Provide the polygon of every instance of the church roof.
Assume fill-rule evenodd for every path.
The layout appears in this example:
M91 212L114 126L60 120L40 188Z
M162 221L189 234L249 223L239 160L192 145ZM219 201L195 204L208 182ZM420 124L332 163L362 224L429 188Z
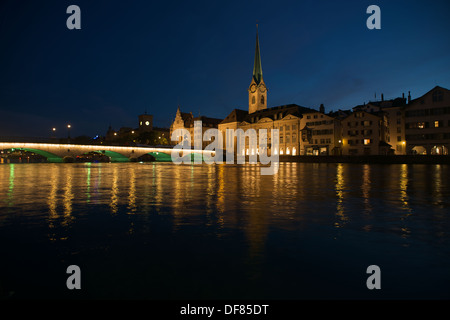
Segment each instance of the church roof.
M193 121L202 121L202 124L212 125L215 127L217 127L219 123L221 123L223 120L224 119L212 118L204 116L200 116L195 118L194 117Z
M248 112L240 109L234 109L221 123L223 124L233 122L241 122L245 121L249 123L254 123L258 121L263 118L268 118L272 120L279 120L289 115L293 115L301 118L303 113L314 112L318 111L310 108L304 107L294 104L289 104L287 105L278 106L260 110L249 114Z
M245 119L248 114L248 111L243 110L239 109L234 109L221 123L223 124L233 122L241 122Z
M294 104L289 104L287 105L278 106L265 109L259 110L250 114L248 114L244 120L251 123L258 121L260 119L265 118L269 118L273 120L280 120L288 115L292 115L301 118L303 113L312 112L317 111L310 108L304 107ZM255 118L259 119L255 121Z
M257 29L256 39L255 58L254 63L253 74L253 78L257 85L260 83L263 77L262 73L262 69L259 44L258 30Z

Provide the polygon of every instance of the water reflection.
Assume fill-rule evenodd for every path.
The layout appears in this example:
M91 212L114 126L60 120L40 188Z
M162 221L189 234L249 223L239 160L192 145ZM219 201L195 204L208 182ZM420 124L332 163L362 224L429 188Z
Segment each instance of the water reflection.
M73 186L74 172L73 167L67 167L66 170L65 175L64 196L63 200L64 210L64 214L63 212L64 219L62 224L67 227L69 224L73 219L72 214L73 204L73 200L75 196L73 192L72 191Z
M340 162L336 167L336 182L335 186L336 194L336 216L339 220L335 222L334 226L337 228L343 227L348 219L348 218L345 214L344 202L345 194L345 188L344 169L344 165Z
M364 213L369 214L371 213L372 209L370 203L370 198L371 182L370 177L371 169L371 165L367 164L366 163L363 167L362 185L361 188L363 197L364 209Z
M400 191L400 200L402 204L402 207L408 212L408 216L411 212L411 209L410 209L408 201L409 201L408 192L407 187L408 189L408 165L406 164L402 164L400 168L400 177L399 181L400 185L399 187Z
M327 225L338 229L349 228L370 232L374 230L400 230L401 237L409 237L420 228L422 234L432 231L425 224L432 224L434 231L440 237L446 237L442 225L434 225L439 221L448 221L449 195L448 166L442 165L426 166L396 165L388 166L333 164L315 164L281 163L278 174L271 176L261 176L259 165L175 165L166 163L134 164L44 164L0 165L1 192L5 195L0 206L14 210L15 216L28 215L37 218L45 214L51 240L56 238L54 228L67 227L85 214L87 208L101 207L104 212L104 204L111 217L123 214L140 216L145 223L154 214L171 217L173 231L177 232L187 226L202 226L211 230L219 237L225 236L229 230L244 230L251 254L257 255L264 251L264 244L271 229L300 230L312 225ZM9 220L9 216L3 213L0 217L0 226ZM69 230L62 238L71 236ZM130 227L135 222L130 219Z
M136 173L134 169L130 167L129 172L129 188L128 201L128 205L127 210L128 208L128 214L135 214L137 209L136 200Z
M109 204L111 211L112 215L116 215L118 211L118 203L119 199L118 196L119 192L118 177L118 168L116 165L112 170L112 183L110 200Z

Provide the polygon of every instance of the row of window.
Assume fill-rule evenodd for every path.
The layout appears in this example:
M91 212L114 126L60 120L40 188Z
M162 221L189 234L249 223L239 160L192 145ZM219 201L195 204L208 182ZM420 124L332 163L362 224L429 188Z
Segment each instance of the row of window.
M450 105L449 107L445 107L435 108L426 109L410 110L405 112L405 117L421 117L426 116L441 115L450 114Z
M323 120L321 121L314 121L306 122L306 125L309 126L313 126L326 125L330 125L334 123L334 121L332 120Z
M297 150L294 146L292 149L292 151L288 146L284 152L284 148L280 148L279 154L281 155L285 154L288 155L292 154L293 155L297 155ZM242 151L243 156L245 152L245 155L252 155L259 154L259 150L258 148L254 149L248 149L248 148ZM274 154L278 154L278 150L276 149L273 150ZM267 150L260 150L263 152L267 152Z
M307 119L311 119L312 118L316 119L319 118L319 114L314 114L313 116L309 115L307 115ZM323 114L320 114L320 118L323 118Z
M321 130L312 130L312 135L332 135L334 131L333 129L325 129Z
M288 125L284 126L280 126L279 128L280 132L283 131L283 130L285 126L285 131L290 131L290 126ZM297 130L297 125L295 124L292 125L292 130Z
M348 144L352 146L352 145L356 145L360 144L365 145L370 145L373 141L373 139L355 139L353 140L349 139L348 142Z
M441 120L437 120L430 123L430 122L423 121L419 122L414 122L406 123L405 125L406 129L423 129L433 127L431 128L436 128L443 127L445 123ZM450 126L450 120L448 120L448 126Z
M349 121L347 124L348 127L357 127L359 125L359 121ZM362 126L370 126L374 123L370 120L364 120L366 121L361 121L360 124Z
M265 102L264 97L265 96L261 96L261 100L260 100L262 105L263 103L264 105L264 100ZM255 96L253 96L252 99L252 104L255 104L256 102Z
M290 143L291 141L291 137L290 135L286 135L285 137L282 135L280 135L279 140L280 143ZM297 134L293 134L292 137L292 143L296 143L297 142L296 135Z
M406 135L406 140L408 141L427 140L435 140L450 139L450 133L436 133L434 134L422 134Z
M361 135L367 136L372 135L373 131L371 130L362 130L360 131ZM349 136L357 136L359 133L359 131L357 130L350 130L347 132Z

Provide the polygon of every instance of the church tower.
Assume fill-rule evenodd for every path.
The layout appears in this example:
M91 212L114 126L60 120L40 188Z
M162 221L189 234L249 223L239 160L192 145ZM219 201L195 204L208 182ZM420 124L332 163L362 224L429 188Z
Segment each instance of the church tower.
M259 110L266 109L267 107L267 89L263 79L261 61L259 43L258 30L257 28L256 39L256 44L254 65L253 72L252 80L250 86L248 90L249 94L249 113L253 113Z

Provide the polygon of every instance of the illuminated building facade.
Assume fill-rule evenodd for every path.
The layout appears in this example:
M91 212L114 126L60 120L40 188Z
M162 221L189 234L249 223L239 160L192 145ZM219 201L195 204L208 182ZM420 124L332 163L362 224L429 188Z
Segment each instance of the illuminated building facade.
M348 116L341 121L342 129L342 155L385 155L392 154L392 150L391 145L387 143L389 136L387 115L383 112L373 113L357 110Z
M425 154L448 155L450 146L450 90L437 86L422 96L409 102L405 109L405 123L407 154Z
M219 124L223 119L212 118L203 116L194 117L191 111L190 113L181 112L180 107L178 107L174 120L170 128L170 137L172 137L173 132L178 129L184 129L188 131L190 135L179 135L175 141L172 141L172 144L177 144L189 139L190 146L194 147L194 138L197 141L202 141L202 148L204 149L207 145L211 143L210 141L203 141L203 135L206 130L213 128L217 129ZM198 133L194 132L194 127L195 121L201 121L202 125L201 136L199 131Z

